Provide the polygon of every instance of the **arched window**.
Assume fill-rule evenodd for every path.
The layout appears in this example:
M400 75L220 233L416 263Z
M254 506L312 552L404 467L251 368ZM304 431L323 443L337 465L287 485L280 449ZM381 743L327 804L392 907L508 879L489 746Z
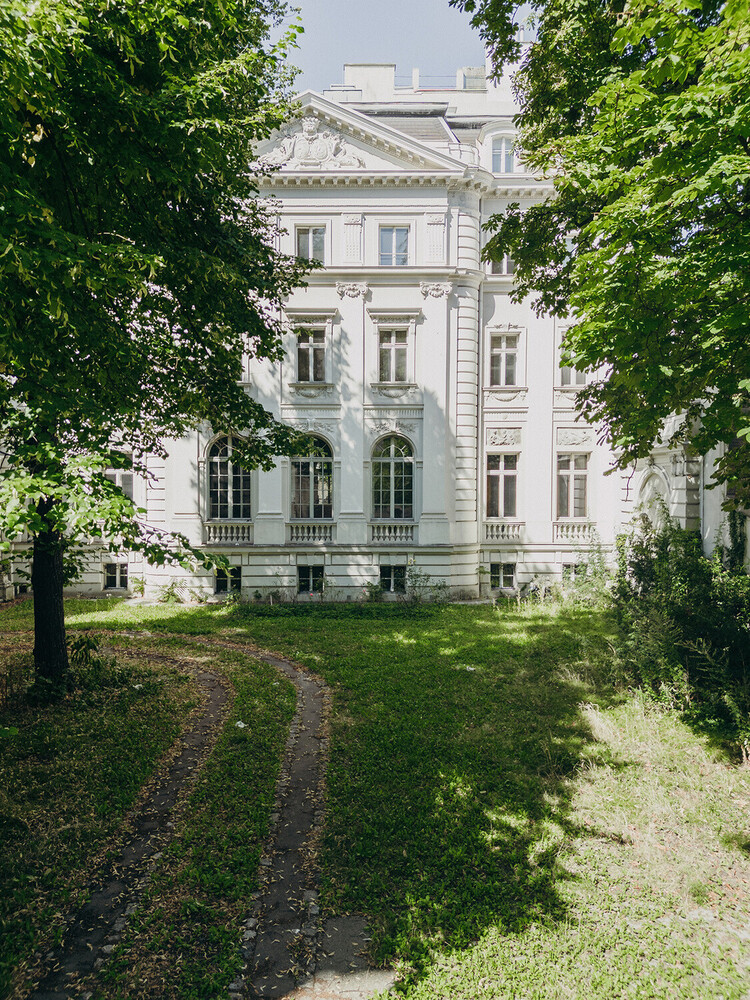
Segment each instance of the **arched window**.
M409 442L400 437L393 435L378 442L373 450L372 469L373 497L373 519L411 519L413 515L413 451Z
M316 437L308 455L296 457L291 461L291 516L293 520L329 519L333 518L333 464L331 447L322 439Z
M219 519L246 520L251 518L251 477L249 472L233 461L234 438L225 436L219 438L211 445L208 455L209 481L209 519Z

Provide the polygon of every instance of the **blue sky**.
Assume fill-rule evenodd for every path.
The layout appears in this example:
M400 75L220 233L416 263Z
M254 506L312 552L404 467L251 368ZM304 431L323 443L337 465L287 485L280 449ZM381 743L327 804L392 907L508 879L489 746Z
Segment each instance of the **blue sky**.
M296 6L301 7L305 33L301 36L299 49L290 59L303 71L296 81L296 90L322 90L333 84L343 83L343 63L370 62L396 63L396 76L410 78L412 67L418 67L423 77L455 77L456 68L469 65L484 65L483 47L478 35L469 27L469 16L450 7L447 0L323 0L296 0Z

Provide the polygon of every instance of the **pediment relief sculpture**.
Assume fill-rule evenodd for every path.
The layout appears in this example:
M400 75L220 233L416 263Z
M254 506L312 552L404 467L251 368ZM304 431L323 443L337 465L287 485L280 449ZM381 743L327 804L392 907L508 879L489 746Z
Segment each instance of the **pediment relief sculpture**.
M264 164L284 166L289 169L332 169L363 168L365 164L339 132L323 127L321 122L313 116L309 115L302 119L301 125L285 132L274 150L262 157Z

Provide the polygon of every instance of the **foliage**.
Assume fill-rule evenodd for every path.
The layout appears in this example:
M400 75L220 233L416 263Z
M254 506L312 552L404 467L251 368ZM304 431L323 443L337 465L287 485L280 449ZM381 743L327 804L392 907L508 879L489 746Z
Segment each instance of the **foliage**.
M108 545L142 551L150 561L181 560L180 550L206 561L181 538L144 523L141 512L106 472L112 469L149 475L147 455L165 455L165 441L200 425L241 435L239 454L244 464L270 467L276 454L300 448L294 433L273 420L242 386L246 354L275 361L281 356L279 302L303 276L303 264L274 250L272 214L256 196L252 147L281 123L289 109L288 79L281 64L292 38L271 47L269 32L286 12L284 0L176 0L168 6L154 0L67 0L57 3L12 0L0 9L0 244L0 437L6 455L0 465L0 531L4 546L28 533L35 541L34 564L61 577L56 590L78 567L48 567L78 539L104 538Z
M747 438L750 354L746 330L750 293L750 0L691 0L677 5L651 0L537 0L538 39L525 49L515 84L521 108L517 120L524 159L533 171L550 176L554 191L547 200L527 208L515 204L488 224L494 233L486 252L492 259L510 251L516 262L517 296L534 295L538 309L570 319L564 362L593 374L580 396L583 415L602 426L623 467L648 452L656 439L691 442L701 454L717 444ZM451 0L473 13L474 21L495 48L497 69L515 53L504 34L520 5L508 0ZM732 479L736 487L733 503L740 507L750 504L750 447L729 448L719 464L717 480Z
M706 721L718 726L742 748L749 741L750 727L750 577L723 565L719 553L711 560L702 557L699 536L680 528L663 508L657 526L643 513L631 533L619 539L617 580L613 594L624 643L624 657L634 677L652 691L676 700Z

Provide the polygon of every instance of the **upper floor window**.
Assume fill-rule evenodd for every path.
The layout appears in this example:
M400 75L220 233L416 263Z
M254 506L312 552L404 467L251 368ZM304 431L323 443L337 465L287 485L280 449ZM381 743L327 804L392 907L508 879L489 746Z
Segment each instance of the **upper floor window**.
M404 329L386 330L381 329L379 333L379 381L386 383L407 382L407 341L408 331Z
M134 497L134 479L132 471L121 469L109 469L104 472L105 478L120 488L125 496L132 500Z
M518 349L519 337L515 335L492 335L490 346L490 386L513 386L517 385L518 359Z
M504 517L508 518L517 517L517 481L518 455L514 454L487 455L487 518L494 518Z
M309 455L294 458L291 463L291 516L293 520L329 519L333 518L333 464L331 447L322 439L315 437Z
M493 139L492 146L492 172L497 174L504 173L513 173L516 168L516 161L515 144L514 139L510 136L501 136Z
M326 332L324 328L306 328L297 333L297 381L302 382L326 382L326 373L325 355L326 349Z
M494 260L490 261L490 273L494 275L513 275L515 272L515 262L512 257L505 255L499 260Z
M409 442L398 436L392 435L378 442L373 451L372 471L373 493L373 519L409 519L413 518L414 500L414 478L413 451Z
M587 481L588 473L588 455L564 453L557 456L557 518L585 518L588 513Z
M408 264L409 226L380 226L380 266L399 266Z
M560 384L563 386L581 386L586 384L586 373L569 366L561 366L560 371Z
M234 461L233 456L235 445L233 437L225 436L218 439L212 444L208 454L209 478L209 519L237 519L246 520L251 517L251 473Z
M313 260L325 263L325 244L326 228L321 226L296 227L297 256L307 260Z

